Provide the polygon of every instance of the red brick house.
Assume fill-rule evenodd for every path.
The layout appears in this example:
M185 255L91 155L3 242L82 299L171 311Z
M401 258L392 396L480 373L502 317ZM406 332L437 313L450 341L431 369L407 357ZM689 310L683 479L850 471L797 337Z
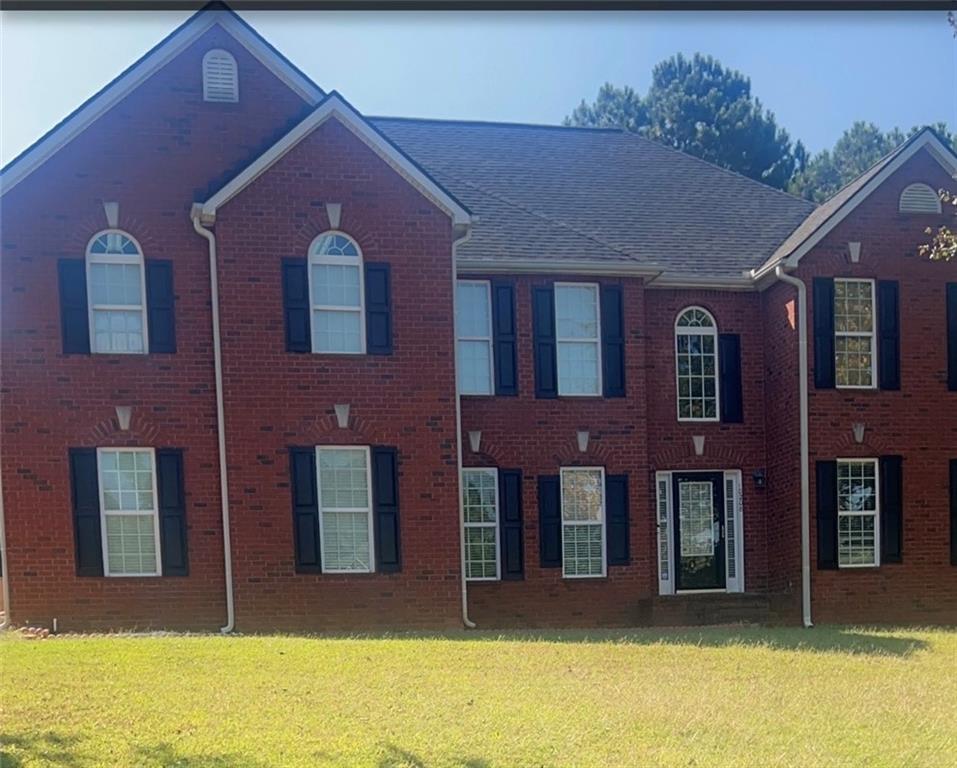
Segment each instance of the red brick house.
M9 621L70 628L296 630L480 626L613 626L734 620L957 622L957 267L916 256L926 228L946 221L934 190L955 185L957 156L927 129L819 207L623 131L362 116L335 92L323 92L231 11L202 10L5 168L2 175L2 509L0 546Z

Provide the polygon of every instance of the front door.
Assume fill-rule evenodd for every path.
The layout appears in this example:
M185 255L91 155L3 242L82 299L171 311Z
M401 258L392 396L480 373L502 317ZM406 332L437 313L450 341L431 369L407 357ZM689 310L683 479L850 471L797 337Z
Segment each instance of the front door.
M723 517L723 473L673 473L674 503L674 536L676 575L676 589L684 590L726 589L725 563L725 543Z

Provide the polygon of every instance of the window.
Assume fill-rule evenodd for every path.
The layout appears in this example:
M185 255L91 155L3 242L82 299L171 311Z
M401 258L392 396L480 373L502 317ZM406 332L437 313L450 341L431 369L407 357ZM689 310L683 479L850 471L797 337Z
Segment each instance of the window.
M105 572L107 576L158 576L161 572L159 553L159 530L154 449L123 449L98 449L97 454L101 514L103 519L102 531Z
M99 234L90 241L86 255L86 267L90 322L92 352L105 353L143 354L147 352L145 281L143 254L138 244L128 235L119 231L110 230Z
M875 386L876 374L875 335L876 319L876 308L874 298L874 284L873 280L851 279L834 279L835 364L836 386L850 388L870 388Z
M941 201L939 196L930 185L922 183L916 183L908 186L902 191L899 201L899 211L903 213L936 214L941 214Z
M561 496L563 575L567 578L605 576L604 515L604 468L561 468Z
M676 350L676 369L678 416L679 421L715 421L719 420L717 358L717 329L713 316L704 308L692 307L683 311L678 317L675 328Z
M457 282L456 313L456 326L459 386L461 395L487 395L493 393L492 362L492 327L490 285L487 281L468 281L462 280Z
M559 283L554 286L555 298L558 382L558 394L563 395L601 395L599 294L597 284Z
M317 447L320 532L322 547L322 571L334 573L373 572L374 568L372 552L372 515L369 449L365 447Z
M465 542L466 578L473 580L494 580L499 578L498 532L498 471L494 469L463 469L463 505L465 525Z
M878 463L876 459L837 460L838 488L838 563L840 567L878 566L879 538L878 515L879 501Z
M238 76L235 58L227 51L220 49L213 49L206 53L203 59L203 97L205 102L238 102Z
M311 245L309 260L313 352L345 354L361 354L365 352L364 284L362 258L357 243L342 233L329 232L319 236Z

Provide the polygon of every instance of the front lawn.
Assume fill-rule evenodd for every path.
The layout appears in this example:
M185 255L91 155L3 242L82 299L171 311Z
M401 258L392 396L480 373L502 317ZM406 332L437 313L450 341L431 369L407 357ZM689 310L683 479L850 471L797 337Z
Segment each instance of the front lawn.
M938 630L788 629L724 628L699 630L486 635L467 633L440 637L346 638L175 636L61 637L31 641L9 634L0 640L0 764L5 768L36 766L187 766L198 768L321 766L516 768L523 766L954 766L957 759L957 633Z

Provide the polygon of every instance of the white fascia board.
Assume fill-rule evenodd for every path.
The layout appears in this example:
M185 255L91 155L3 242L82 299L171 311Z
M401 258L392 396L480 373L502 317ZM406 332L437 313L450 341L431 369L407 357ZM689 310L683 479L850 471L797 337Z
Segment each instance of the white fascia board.
M471 220L470 212L374 129L339 96L334 91L309 115L258 158L242 172L201 205L204 221L214 221L217 209L234 197L329 118L335 118L374 151L419 191L450 215L454 226L470 224Z
M324 96L323 92L285 61L231 12L212 10L200 10L129 69L79 108L22 155L14 159L0 177L0 196L9 191L63 147L75 138L101 116L181 52L214 25L218 24L257 59L310 105L318 103Z
M734 278L682 276L666 274L648 283L649 289L689 289L718 290L751 291L755 290L755 282L749 277Z
M625 260L610 260L602 261L559 259L532 259L506 258L498 260L461 258L457 259L457 270L459 275L476 274L561 274L623 276L650 278L654 278L661 274L661 269Z

